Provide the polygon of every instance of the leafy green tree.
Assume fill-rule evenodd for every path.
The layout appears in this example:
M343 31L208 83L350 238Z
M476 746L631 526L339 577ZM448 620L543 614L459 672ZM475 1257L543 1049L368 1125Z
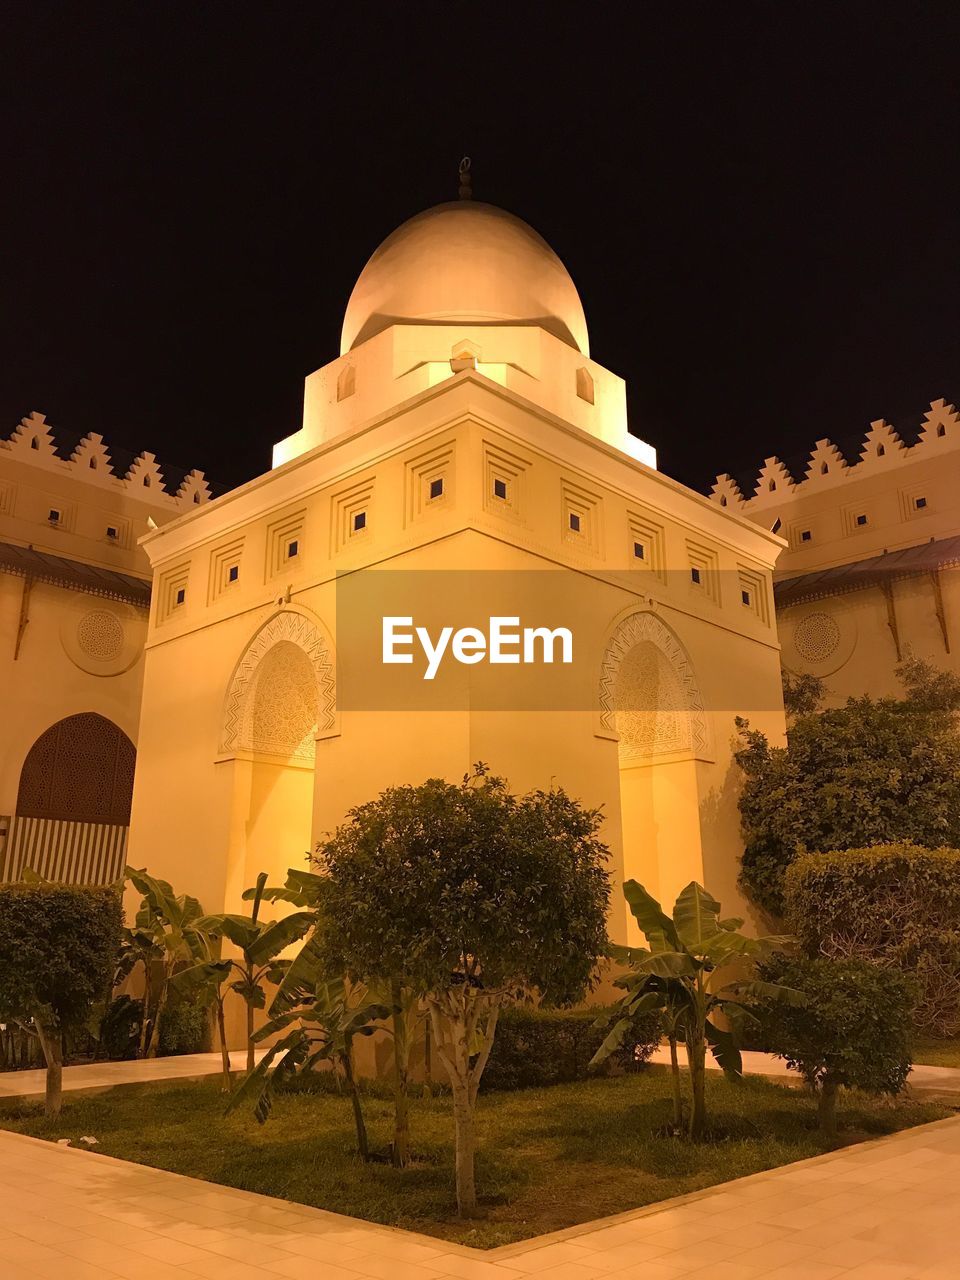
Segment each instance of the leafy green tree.
M659 903L634 879L624 884L624 895L648 945L648 949L609 945L610 957L629 967L630 973L616 982L625 993L621 1001L621 1016L592 1060L597 1065L618 1049L638 1015L661 1010L671 1033L676 1123L680 1120L679 1066L674 1045L682 1037L686 1047L692 1102L686 1131L691 1139L702 1139L705 1129L705 1063L708 1044L719 1066L732 1077L742 1075L740 1044L745 1026L757 1023L752 1008L759 1000L797 1002L803 1000L797 991L760 980L732 976L731 964L740 975L759 958L792 941L782 937L750 938L739 931L744 922L741 918L720 919L720 904L698 884L692 881L679 895L671 917L664 913ZM719 1014L729 1025L722 1028L714 1019Z
M605 946L605 922L609 891L605 848L596 836L601 817L560 790L513 797L504 782L479 766L457 786L435 778L421 785L390 788L373 801L351 810L348 821L318 847L317 863L326 880L318 933L331 954L340 954L351 978L368 984L398 983L424 1001L431 1019L432 1044L451 1084L456 1135L457 1204L462 1215L475 1213L475 1104L480 1080L492 1048L500 1007L521 989L540 992L546 1001L573 1001L586 991Z
M143 896L133 927L125 929L117 976L121 978L141 964L144 970L144 1004L140 1043L140 1057L155 1057L159 1046L160 1020L167 1002L170 980L177 969L204 954L204 941L197 925L204 912L198 900L188 895L176 895L168 882L150 876L145 870L125 867L125 877ZM154 975L157 968L161 971L159 983L155 981Z
M763 1000L758 1011L764 1031L763 1047L783 1058L817 1091L820 1128L831 1138L837 1135L836 1101L839 1087L854 1087L870 1093L896 1094L903 1088L910 1068L910 1033L913 993L910 979L893 969L881 969L867 961L774 956L759 967L765 981L800 989L808 999L801 1005Z
M960 742L956 714L960 706L960 677L911 659L897 669L906 694L901 698L851 698L843 707L799 713L788 731L787 747L771 746L765 735L738 719L743 745L735 756L745 776L739 804L745 844L740 881L753 901L772 916L781 917L784 910L783 875L796 856L903 841L931 847L960 844Z
M265 982L280 983L289 963L278 958L282 951L314 927L314 914L309 911L295 912L277 921L260 919L260 909L265 897L304 903L304 895L291 890L266 893L267 873L261 872L253 889L244 891L243 898L252 902L250 916L231 914L202 915L192 925L203 941L205 954L195 956L195 963L176 975L175 982L181 993L208 990L216 1004L225 1088L230 1088L229 1054L226 1046L224 1004L226 992L230 990L242 998L246 1006L247 1072L252 1072L255 1065L254 1023L256 1010L266 1007ZM241 953L239 959L215 955L223 938L235 945Z
M60 1114L62 1090L62 1038L67 1030L84 1024L111 979L122 928L122 913L119 895L114 889L34 883L0 886L0 1021L16 1022L39 1038L46 1064L45 1113L52 1118Z

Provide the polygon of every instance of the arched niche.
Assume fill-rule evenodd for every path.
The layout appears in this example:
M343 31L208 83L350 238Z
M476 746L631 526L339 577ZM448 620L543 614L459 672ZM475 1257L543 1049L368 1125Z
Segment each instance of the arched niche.
M329 644L319 625L304 613L286 609L269 619L249 642L232 675L225 702L220 750L224 754L241 752L308 762L314 760L316 735L333 728L335 709L335 684L333 660Z
M621 762L645 760L681 754L703 759L708 753L708 733L700 690L688 653L674 631L657 615L649 611L635 611L620 619L610 634L602 657L599 687L600 731L618 740Z

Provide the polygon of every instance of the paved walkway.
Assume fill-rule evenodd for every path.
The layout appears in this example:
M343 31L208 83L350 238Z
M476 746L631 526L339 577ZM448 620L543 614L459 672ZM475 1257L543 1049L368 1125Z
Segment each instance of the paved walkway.
M102 1062L64 1068L63 1075L63 1091L84 1090L103 1090L122 1084L143 1083L154 1080L191 1079L219 1073L222 1067L219 1052L117 1062ZM915 1065L910 1073L909 1086L918 1095L960 1099L960 1069ZM44 1070L0 1072L0 1098L43 1096L45 1087ZM745 1072L783 1080L788 1083L800 1083L797 1073L789 1070L782 1060L766 1054L745 1052L743 1056ZM669 1065L669 1048L662 1047L656 1050L650 1061L658 1065ZM231 1067L235 1070L245 1070L245 1051L234 1051L231 1055ZM708 1056L707 1068L716 1069L712 1059ZM685 1062L685 1051L680 1048L681 1062ZM258 1062L264 1051L257 1050Z
M727 1184L701 1193L520 1244L483 1252L232 1189L0 1131L0 1275L5 1280L187 1280L198 1276L213 1280L493 1280L766 1280L957 1280L956 1222L960 1216L960 1121L958 1117Z
M143 1060L100 1062L68 1067L63 1069L63 1091L82 1090L95 1091L108 1089L120 1084L143 1083L156 1080L193 1079L219 1073L222 1068L221 1055L217 1053L180 1055ZM0 1072L0 1098L44 1096L45 1088L45 1070ZM246 1051L234 1051L231 1055L232 1070L245 1070ZM257 1050L258 1060L264 1053Z

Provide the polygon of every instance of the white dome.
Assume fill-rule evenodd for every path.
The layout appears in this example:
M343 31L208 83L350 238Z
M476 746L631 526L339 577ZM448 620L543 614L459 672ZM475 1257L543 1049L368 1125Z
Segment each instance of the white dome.
M590 355L586 322L579 296L568 271L547 243L528 224L497 207L467 199L432 207L405 222L384 241L367 262L353 290L346 309L341 340L341 355L394 324L521 324L542 327L585 355Z

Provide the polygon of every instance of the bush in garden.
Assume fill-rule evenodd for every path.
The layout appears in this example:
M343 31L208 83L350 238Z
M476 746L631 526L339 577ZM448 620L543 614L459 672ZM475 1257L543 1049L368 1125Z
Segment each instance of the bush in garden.
M894 844L801 857L790 867L785 879L785 903L788 917L806 953L837 958L859 958L909 974L916 982L916 1007L913 1017L915 1027L937 1035L954 1035L960 1028L960 852L956 849L924 849L911 844Z
M590 1068L590 1062L605 1038L606 1029L602 1023L603 1014L615 1012L598 1007L570 1010L518 1006L506 1008L501 1012L492 1051L483 1076L483 1090L505 1090L549 1085L585 1079L603 1073ZM662 1032L660 1020L656 1014L638 1015L618 1051L606 1063L607 1072L636 1070L650 1057L659 1042Z
M193 1000L172 998L161 1013L159 1029L159 1052L162 1056L201 1053L209 1048L209 1008L202 1002Z
M136 1058L143 1015L143 1002L125 993L111 1000L101 1020L99 1031L99 1046L101 1054L111 1060L123 1060Z
M830 1136L837 1135L836 1102L838 1087L853 1087L874 1094L897 1094L904 1086L910 1067L909 1031L913 992L909 978L893 969L882 969L861 959L789 958L779 955L760 965L760 977L766 981L803 991L807 1002L801 1006L763 1000L757 1010L763 1029L763 1046L797 1068L818 1093L820 1127Z
M960 738L956 714L960 707L960 677L914 659L902 663L897 670L905 691L901 698L851 698L844 706L816 712L816 692L788 688L788 699L798 713L789 728L786 747L772 746L764 735L738 720L743 745L735 757L745 776L739 803L745 845L740 881L754 903L776 916L784 913L784 873L792 861L801 854L860 848L888 842L910 841L929 847L960 844Z
M84 1024L110 984L123 927L120 897L113 889L47 884L0 885L0 1020L28 1025L39 1037L47 1068L45 1112L51 1116L59 1115L61 1100L63 1035L70 1029Z

